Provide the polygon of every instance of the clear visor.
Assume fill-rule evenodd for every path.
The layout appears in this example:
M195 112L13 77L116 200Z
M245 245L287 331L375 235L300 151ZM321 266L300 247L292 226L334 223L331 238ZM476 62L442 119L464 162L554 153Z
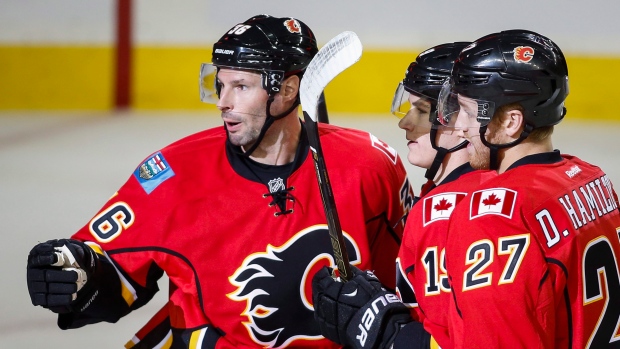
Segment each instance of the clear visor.
M412 94L406 90L401 81L397 88L392 102L391 113L401 119L405 118L415 126L430 129L436 116L432 109L432 104L435 100L427 96Z
M216 104L219 99L219 92L216 84L217 80L217 67L210 63L202 63L200 69L199 82L199 86L200 100L205 103Z
M494 102L470 98L456 92L454 86L452 79L448 79L443 85L439 95L438 106L438 119L442 125L452 127L471 127L472 122L480 125L480 127L488 125L493 115L495 108ZM462 126L457 125L457 117L462 117Z

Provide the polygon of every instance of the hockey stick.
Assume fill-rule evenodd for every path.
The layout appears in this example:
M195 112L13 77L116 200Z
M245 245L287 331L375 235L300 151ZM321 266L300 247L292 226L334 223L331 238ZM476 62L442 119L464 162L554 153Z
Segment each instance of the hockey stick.
M328 112L327 114L327 109L324 92L323 92L320 97L319 99L317 108L318 112L318 122L325 123L329 124Z
M329 179L320 142L317 121L317 104L324 89L330 81L343 71L360 59L362 51L362 45L356 34L349 31L345 31L333 38L319 50L306 69L300 87L300 96L308 138L314 161L316 173L326 217L335 261L339 271L340 277L344 282L351 279L352 273L338 214L336 208L332 189Z

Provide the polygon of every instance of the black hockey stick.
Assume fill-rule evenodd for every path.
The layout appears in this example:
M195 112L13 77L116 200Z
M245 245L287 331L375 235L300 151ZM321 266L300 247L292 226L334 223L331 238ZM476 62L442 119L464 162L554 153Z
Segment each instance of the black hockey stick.
M318 113L318 122L325 123L329 124L328 112L327 114L327 109L324 92L322 92L318 102Z
M325 212L335 261L339 271L340 277L344 282L351 279L352 273L338 214L322 151L317 124L317 109L320 97L324 89L331 80L360 59L362 51L362 45L356 34L349 31L345 31L333 38L319 50L306 69L300 88L300 96L308 138L313 157L322 200Z

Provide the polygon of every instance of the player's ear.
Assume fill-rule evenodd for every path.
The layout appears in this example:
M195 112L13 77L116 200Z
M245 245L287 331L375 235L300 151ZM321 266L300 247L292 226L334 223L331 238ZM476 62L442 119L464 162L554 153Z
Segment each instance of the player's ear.
M520 135L523 130L525 123L524 117L522 111L515 109L508 109L502 116L502 126L505 131L506 135L512 138L517 139Z
M284 102L287 102L296 99L298 94L300 85L300 81L299 76L295 75L291 75L282 82L281 89L280 93L282 97Z

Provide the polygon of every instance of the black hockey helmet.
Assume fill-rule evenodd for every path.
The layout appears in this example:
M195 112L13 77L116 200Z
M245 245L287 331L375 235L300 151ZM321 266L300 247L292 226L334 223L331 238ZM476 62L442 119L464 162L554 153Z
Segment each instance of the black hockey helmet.
M439 45L424 51L417 56L415 61L410 64L406 72L403 82L403 87L409 92L433 98L436 102L444 82L450 75L454 62L463 48L470 44L470 42L456 42Z
M430 180L434 179L447 154L464 148L468 142L464 140L457 144L439 144L437 135L438 129L441 124L438 118L437 108L438 98L444 82L449 78L454 64L462 49L468 46L471 42L456 42L438 45L421 52L409 66L402 81L397 88L392 105L392 113L399 117L403 117L411 112L421 113L417 108L412 108L410 101L410 94L419 97L425 103L430 106L428 110L428 118L413 116L416 127L429 130L431 146L437 151L432 164L425 173L425 177Z
M483 144L490 148L490 169L499 168L499 149L515 146L525 139L534 129L558 124L566 114L564 103L569 92L567 63L561 49L548 38L532 31L516 29L487 35L475 41L463 50L455 62L450 79L443 87L439 99L439 120L443 123L450 123L459 110L459 95L471 99L469 107L463 106L463 113L475 117L480 124L480 133ZM485 137L487 127L498 107L518 102L523 107L524 127L519 137L511 142L503 144L492 144Z
M482 37L463 50L454 65L452 76L453 92L479 101L479 121L488 123L496 109L506 104L519 103L524 109L524 120L533 128L555 125L562 120L566 112L564 102L569 92L567 63L561 49L548 38L532 31L522 30L508 30ZM488 101L486 105L480 101Z
M257 15L233 27L213 45L212 64L218 67L225 66L258 71L264 74L263 85L270 95L277 92L284 77L303 72L318 51L317 43L314 34L306 24L297 19L288 17L280 18L267 15Z
M437 101L444 82L449 78L455 60L458 56L461 50L467 46L470 42L456 42L438 45L428 49L419 54L406 70L405 77L398 86L392 104L392 113L398 117L402 117L406 115L410 107L408 100L408 92L426 100L430 103L431 109L429 120L432 124L437 124Z

